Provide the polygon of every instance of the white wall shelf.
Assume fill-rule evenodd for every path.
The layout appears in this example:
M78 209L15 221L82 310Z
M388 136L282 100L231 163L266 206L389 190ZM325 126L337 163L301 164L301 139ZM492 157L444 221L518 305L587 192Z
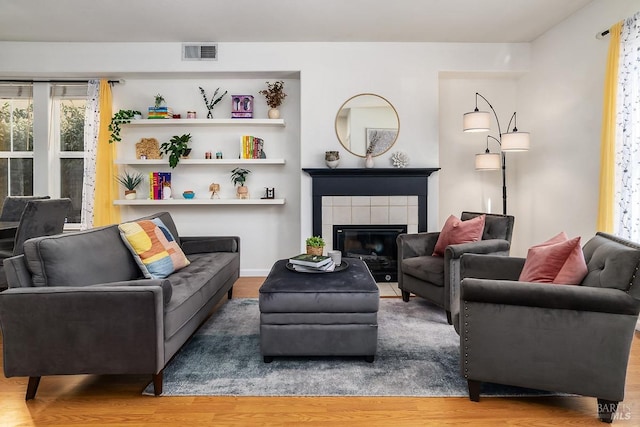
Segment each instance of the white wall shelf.
M283 165L287 162L282 158L275 158L271 159L181 159L178 165L210 165L214 166L219 165L245 165L249 164L254 165ZM161 165L168 166L168 159L119 159L114 162L121 165Z
M199 198L189 199L177 198L175 199L162 200L140 199L135 199L131 200L123 199L113 201L113 205L127 205L131 206L154 205L285 205L285 199L221 199Z
M277 126L284 127L285 123L284 119L140 119L134 120L127 124L122 124L122 126L204 126Z

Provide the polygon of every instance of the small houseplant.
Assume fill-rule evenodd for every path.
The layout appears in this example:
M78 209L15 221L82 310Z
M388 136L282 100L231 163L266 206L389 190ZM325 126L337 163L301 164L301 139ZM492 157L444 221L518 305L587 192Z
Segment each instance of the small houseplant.
M271 108L268 113L269 118L276 119L280 117L280 114L278 108L282 103L285 97L288 96L284 92L284 81L277 81L273 83L269 83L267 80L267 88L258 92L265 96L268 106Z
M245 184L247 176L251 171L241 168L234 168L231 172L231 180L237 188L237 198L242 199L249 199L248 188L243 184Z
M206 107L208 111L207 116L208 120L213 118L213 109L216 104L219 103L228 92L227 90L218 97L217 98L218 91L219 93L220 88L216 89L210 100L208 100L205 91L202 87L199 87L202 96Z
M125 199L136 199L136 189L139 184L143 181L143 175L139 173L131 173L125 170L122 174L116 176L116 180L125 188Z
M121 141L120 135L121 129L121 125L124 124L130 123L133 118L137 116L141 116L142 112L135 110L122 110L122 109L114 114L108 128L111 134L110 135L109 143Z
M162 107L165 102L165 101L164 97L160 94L159 93L155 95L154 100L154 106L156 109Z
M306 250L307 254L318 255L322 255L325 244L324 239L320 236L313 236L306 239Z
M179 162L181 158L188 156L192 149L188 147L188 143L190 142L191 138L191 134L184 134L180 136L176 135L171 138L170 141L162 143L160 146L160 151L165 154L169 155L169 164L171 168L175 168Z

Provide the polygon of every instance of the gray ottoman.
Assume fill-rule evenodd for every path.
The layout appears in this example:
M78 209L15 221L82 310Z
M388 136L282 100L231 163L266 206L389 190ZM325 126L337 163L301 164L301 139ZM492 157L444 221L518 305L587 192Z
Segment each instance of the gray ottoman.
M287 260L280 260L275 263L259 291L261 353L266 363L271 362L274 356L364 356L368 362L373 362L377 347L377 315L379 304L379 290L367 266L362 260L348 259L349 267L343 271L327 273L306 273L290 271L286 268Z

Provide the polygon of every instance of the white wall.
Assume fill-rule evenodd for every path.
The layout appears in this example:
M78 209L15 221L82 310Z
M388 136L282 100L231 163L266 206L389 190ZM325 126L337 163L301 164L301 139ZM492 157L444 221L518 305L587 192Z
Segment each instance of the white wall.
M130 79L132 89L134 80L157 79L192 79L205 82L210 89L227 84L223 79L233 79L237 73L270 73L275 76L300 74L299 111L300 141L293 141L292 151L301 153L297 163L300 167L324 167L324 150L342 151L340 167L362 167L362 159L347 153L340 145L335 134L334 123L335 115L342 103L355 94L364 92L377 93L390 101L398 112L400 119L400 134L396 145L387 153L376 159L376 167L390 166L390 155L397 150L405 151L410 157L412 167L439 167L448 170L453 165L439 164L439 135L438 72L443 71L460 71L521 72L529 69L529 44L365 43L223 43L219 45L220 60L213 62L180 61L181 45L177 43L116 44L74 43L34 43L0 42L0 77L105 77ZM302 250L303 239L311 234L311 179L302 172L295 171L287 177L300 183L300 205L297 209L297 217L270 215L268 226L278 231L278 237L256 233L243 233L242 269L244 273L265 273L275 258L282 255L276 248L284 245L286 253L297 243ZM450 192L439 195L439 173L430 177L428 228L434 230L440 227L438 199L449 200ZM180 210L178 227L190 231L198 224L216 220ZM136 105L157 92L153 80L143 92L136 89ZM127 83L115 90L114 103L119 108L125 107ZM266 255L258 257L250 256L249 247L263 251ZM469 105L471 94L465 94L457 105ZM164 90L165 97L179 96Z

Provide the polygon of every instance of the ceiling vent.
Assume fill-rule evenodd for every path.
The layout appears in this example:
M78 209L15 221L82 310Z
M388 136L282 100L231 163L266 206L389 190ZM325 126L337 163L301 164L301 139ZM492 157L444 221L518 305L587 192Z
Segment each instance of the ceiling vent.
M182 48L182 60L217 60L218 54L218 47L217 43L183 43Z

